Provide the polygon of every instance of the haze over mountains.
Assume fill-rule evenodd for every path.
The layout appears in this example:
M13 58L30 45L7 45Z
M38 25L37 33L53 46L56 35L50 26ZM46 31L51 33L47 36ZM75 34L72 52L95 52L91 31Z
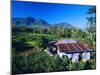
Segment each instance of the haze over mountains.
M12 25L17 27L18 25L18 27L21 26L25 26L35 28L40 28L38 27L45 28L52 27L52 26L66 28L77 28L75 27L69 23L64 22L60 23L56 23L52 25L53 24L50 24L46 21L42 19L36 19L32 17L28 17L26 18L12 18Z

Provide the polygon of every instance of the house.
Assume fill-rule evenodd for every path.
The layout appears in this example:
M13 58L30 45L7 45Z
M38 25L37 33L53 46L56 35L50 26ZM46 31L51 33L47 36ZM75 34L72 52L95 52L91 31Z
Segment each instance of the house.
M92 50L86 46L82 43L79 42L81 41L73 40L57 40L59 41L54 41L49 43L47 47L47 49L52 55L56 54L59 55L60 58L63 59L63 56L67 56L71 61L72 59L72 62L77 62L81 60L85 61L84 62L88 60L90 60L90 56L91 52L95 51L93 50Z

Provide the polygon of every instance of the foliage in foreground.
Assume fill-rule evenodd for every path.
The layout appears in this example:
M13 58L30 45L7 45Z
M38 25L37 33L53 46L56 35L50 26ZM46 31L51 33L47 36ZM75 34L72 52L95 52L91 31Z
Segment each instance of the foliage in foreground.
M65 56L63 60L61 60L57 55L53 56L49 56L47 53L43 52L38 52L33 54L27 55L19 55L15 54L17 55L14 54L12 60L13 58L12 63L13 61L12 66L12 70L13 74L29 73L35 73L48 72L52 72L63 71L67 71L80 70L95 69L95 62L88 62L90 61L86 62L81 62L83 61L73 63L66 57Z

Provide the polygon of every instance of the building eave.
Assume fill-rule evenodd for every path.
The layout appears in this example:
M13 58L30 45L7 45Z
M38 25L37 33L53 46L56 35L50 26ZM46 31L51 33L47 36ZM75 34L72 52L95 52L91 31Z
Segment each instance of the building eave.
M82 50L78 51L69 51L71 52L65 51L61 52L60 50L60 53L68 53L66 54L78 53L89 52L95 52L95 50Z

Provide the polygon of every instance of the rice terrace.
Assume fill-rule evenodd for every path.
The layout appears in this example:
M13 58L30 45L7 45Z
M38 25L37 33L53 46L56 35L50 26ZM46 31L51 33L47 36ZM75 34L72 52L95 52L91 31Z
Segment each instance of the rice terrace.
M12 74L17 74L36 73L53 72L68 71L87 70L97 69L96 68L96 7L91 5L81 5L67 4L49 3L33 2L13 1L12 2L12 19L11 17L12 23L11 22L12 28Z

